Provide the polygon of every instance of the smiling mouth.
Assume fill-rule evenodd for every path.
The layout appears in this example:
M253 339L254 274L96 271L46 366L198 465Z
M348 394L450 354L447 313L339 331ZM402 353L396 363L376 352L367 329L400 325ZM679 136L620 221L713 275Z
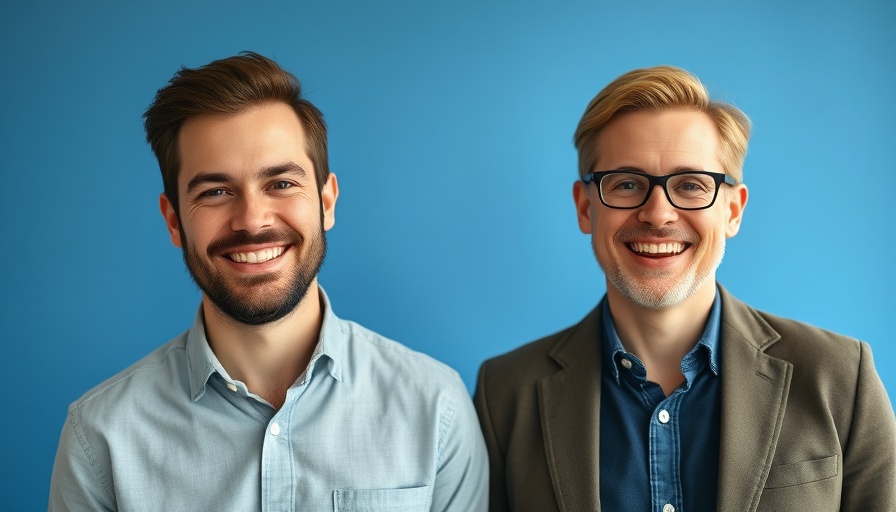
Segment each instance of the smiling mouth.
M285 251L285 247L276 247L250 252L236 252L227 254L227 257L233 261L239 263L244 263L257 264L266 262L281 256Z
M628 248L637 254L651 256L670 256L682 253L690 244L680 242L654 243L633 242L626 244Z

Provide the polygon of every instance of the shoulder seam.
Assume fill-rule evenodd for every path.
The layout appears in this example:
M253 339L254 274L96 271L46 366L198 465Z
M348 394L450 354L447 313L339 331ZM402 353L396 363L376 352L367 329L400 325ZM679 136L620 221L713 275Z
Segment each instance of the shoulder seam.
M128 379L135 374L139 372L157 367L163 364L167 359L172 351L177 350L185 350L184 345L175 345L170 347L164 352L164 356L153 362L142 365L120 375L114 380L107 383L101 387L89 391L87 395L83 396L74 403L72 407L73 411L79 409L92 400L123 381Z
M91 447L83 428L80 418L80 409L72 409L69 414L69 420L71 423L79 444L84 452L90 464L102 483L110 502L114 502L114 488L108 476L99 463Z

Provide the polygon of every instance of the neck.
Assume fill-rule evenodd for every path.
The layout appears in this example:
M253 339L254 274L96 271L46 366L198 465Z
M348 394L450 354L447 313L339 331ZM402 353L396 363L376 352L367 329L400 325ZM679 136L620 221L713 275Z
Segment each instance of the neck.
M254 326L239 323L219 310L204 294L202 304L207 339L214 354L231 377L244 383L251 392L262 397L278 410L284 403L287 390L307 368L318 341L322 320L322 308L316 278L312 283L307 294L292 312L276 322Z
M681 370L681 360L698 342L708 319L716 293L714 279L707 279L707 283L692 296L676 306L664 309L651 309L640 306L621 294L608 281L607 292L612 318L619 338L624 348L635 355L644 363L649 380L660 385L667 396L685 380Z

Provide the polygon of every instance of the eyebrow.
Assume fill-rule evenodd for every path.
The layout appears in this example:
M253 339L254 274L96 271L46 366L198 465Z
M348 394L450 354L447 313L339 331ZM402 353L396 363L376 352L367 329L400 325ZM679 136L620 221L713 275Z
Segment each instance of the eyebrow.
M672 171L666 174L673 174L685 172L697 171L701 171L706 170L700 167L684 165L682 166L676 166ZM651 174L643 169L635 166L622 166L612 169L612 171L626 171L647 174Z
M188 182L186 192L189 194L199 187L205 184L227 183L234 181L233 176L227 173L213 172L200 172ZM307 176L306 171L301 167L293 162L288 162L283 164L273 166L262 169L256 176L260 179L268 179L286 174L291 174L303 177Z

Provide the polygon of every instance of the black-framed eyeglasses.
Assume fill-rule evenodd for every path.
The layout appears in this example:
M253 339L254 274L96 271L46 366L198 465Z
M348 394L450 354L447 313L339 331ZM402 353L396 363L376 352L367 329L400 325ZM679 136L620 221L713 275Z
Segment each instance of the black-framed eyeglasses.
M661 186L670 204L681 210L699 210L709 208L714 204L721 184L736 185L736 181L728 174L703 171L687 171L659 176L650 175L642 172L623 170L597 171L586 174L582 179L586 183L595 182L598 186L599 198L605 206L618 209L635 209L645 204L656 186Z

